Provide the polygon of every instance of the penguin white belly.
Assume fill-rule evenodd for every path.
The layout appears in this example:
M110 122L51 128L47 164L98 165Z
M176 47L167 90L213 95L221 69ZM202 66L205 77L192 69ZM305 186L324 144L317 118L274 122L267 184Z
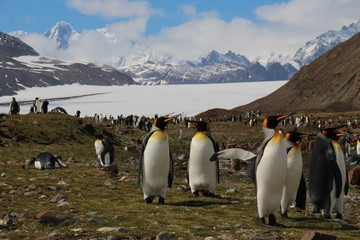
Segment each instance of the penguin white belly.
M344 192L346 180L346 169L344 155L340 145L338 142L333 142L333 146L335 151L337 164L340 170L342 179L341 192L339 198L336 198L335 193L332 193L331 200L331 210L334 208L337 212L342 214L343 212L343 202L345 193ZM334 187L333 189L335 189L335 185ZM335 180L334 183L335 184Z
M168 182L168 177L170 169L170 153L167 134L163 131L156 131L149 139L146 146L143 156L143 190L145 198L152 196L160 196L164 198L167 190Z
M212 141L203 133L197 133L193 138L191 142L189 162L188 164L189 184L192 192L199 191L207 191L214 194L216 188L217 182L216 162L210 162L209 160L211 156L215 153Z
M303 165L303 162L301 154L301 150L299 146L295 146L288 152L287 159L287 171L285 184L282 195L281 202L281 213L285 213L287 209L295 200L301 177Z
M38 160L37 159L34 163L35 168L42 170L40 169L42 169L42 165L40 161Z
M265 147L262 158L257 167L256 172L257 199L258 211L259 217L262 218L270 214L275 214L279 210L280 206L280 202L284 185L285 185L287 165L287 156L286 149L283 137L281 133L276 133L276 135L269 141Z
M98 155L98 159L101 160L101 156L100 158L102 151L104 151L104 146L101 140L96 140L94 144L95 146L96 154Z
M360 141L357 141L357 144L356 149L357 155L360 155Z

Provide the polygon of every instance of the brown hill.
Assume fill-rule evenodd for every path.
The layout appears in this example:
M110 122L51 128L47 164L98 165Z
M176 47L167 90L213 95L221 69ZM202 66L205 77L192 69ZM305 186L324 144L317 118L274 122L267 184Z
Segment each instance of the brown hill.
M314 111L329 112L360 111L360 32L348 40L340 44L313 61L312 63L302 68L282 87L267 96L254 101L250 103L227 111L227 114L231 114L235 112L245 112L253 110L259 110L266 113L280 113L298 111ZM197 115L203 117L212 116L214 111L219 112L219 109L213 109ZM222 113L226 112L224 109Z
M360 33L359 33L325 53L310 64L301 68L299 72L293 76L291 80L279 89L267 96L243 106L232 109L239 111L260 110L263 112L278 112L301 111L329 111L333 112L348 111L360 111Z

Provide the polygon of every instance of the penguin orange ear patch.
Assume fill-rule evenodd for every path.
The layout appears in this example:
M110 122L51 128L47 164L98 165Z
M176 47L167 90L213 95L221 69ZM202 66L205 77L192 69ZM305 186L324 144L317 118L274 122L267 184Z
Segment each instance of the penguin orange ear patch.
M267 127L268 125L268 120L266 119L264 119L263 124L264 127Z
M288 139L290 139L291 134L289 133L287 133L285 137Z
M325 135L327 135L327 131L323 130L324 131L320 131Z

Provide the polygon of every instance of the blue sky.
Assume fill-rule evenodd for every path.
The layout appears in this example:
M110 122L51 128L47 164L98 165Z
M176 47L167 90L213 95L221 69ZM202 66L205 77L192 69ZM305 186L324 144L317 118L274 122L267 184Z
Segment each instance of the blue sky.
M359 10L360 6L360 0L191 0L39 0L0 0L0 31L7 33L14 31L22 30L30 34L21 39L43 55L74 60L82 60L107 63L104 59L124 59L136 55L136 51L151 50L157 53L173 57L179 60L192 59L202 56L213 50L224 53L230 50L236 53L244 55L250 59L267 58L275 54L292 55L308 41L329 30L339 30L343 26L360 20ZM53 28L58 21L69 22L80 35L66 51L59 51L53 43L43 38L42 34L48 29ZM96 29L105 28L111 38L111 43ZM133 48L133 42L139 43Z
M101 28L114 22L123 20L125 18L117 17L108 17L97 14L93 15L87 15L70 6L66 0L0 0L0 7L1 11L0 18L0 31L7 33L12 31L23 30L27 32L43 33L48 29L53 27L57 22L62 21L69 22L79 32L84 29L92 29ZM147 1L152 8L159 10L159 13L151 17L148 24L147 34L155 34L161 31L161 28L178 25L188 20L182 13L180 9L182 5L187 4L194 6L198 12L209 12L216 11L222 20L229 21L235 17L239 17L247 19L257 22L259 21L255 14L255 9L259 6L281 2L277 0L195 0L191 1L177 0L152 0Z

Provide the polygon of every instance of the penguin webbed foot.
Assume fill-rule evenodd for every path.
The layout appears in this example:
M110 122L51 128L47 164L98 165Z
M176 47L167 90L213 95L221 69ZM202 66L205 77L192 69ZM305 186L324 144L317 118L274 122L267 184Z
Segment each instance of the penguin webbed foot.
M146 198L145 201L146 204L152 204L153 200L154 200L154 196L150 196Z
M158 204L159 205L165 205L165 198L161 197L159 197Z
M269 217L269 222L270 223L266 224L265 217L261 218L259 218L257 214L254 218L254 219L259 225L270 228L280 227L282 228L286 228L286 226L278 223L277 224L275 216L272 214L270 214Z
M289 221L294 221L292 222L299 221L297 219L288 217L288 215L287 210L286 212L281 214L281 218L284 220Z

